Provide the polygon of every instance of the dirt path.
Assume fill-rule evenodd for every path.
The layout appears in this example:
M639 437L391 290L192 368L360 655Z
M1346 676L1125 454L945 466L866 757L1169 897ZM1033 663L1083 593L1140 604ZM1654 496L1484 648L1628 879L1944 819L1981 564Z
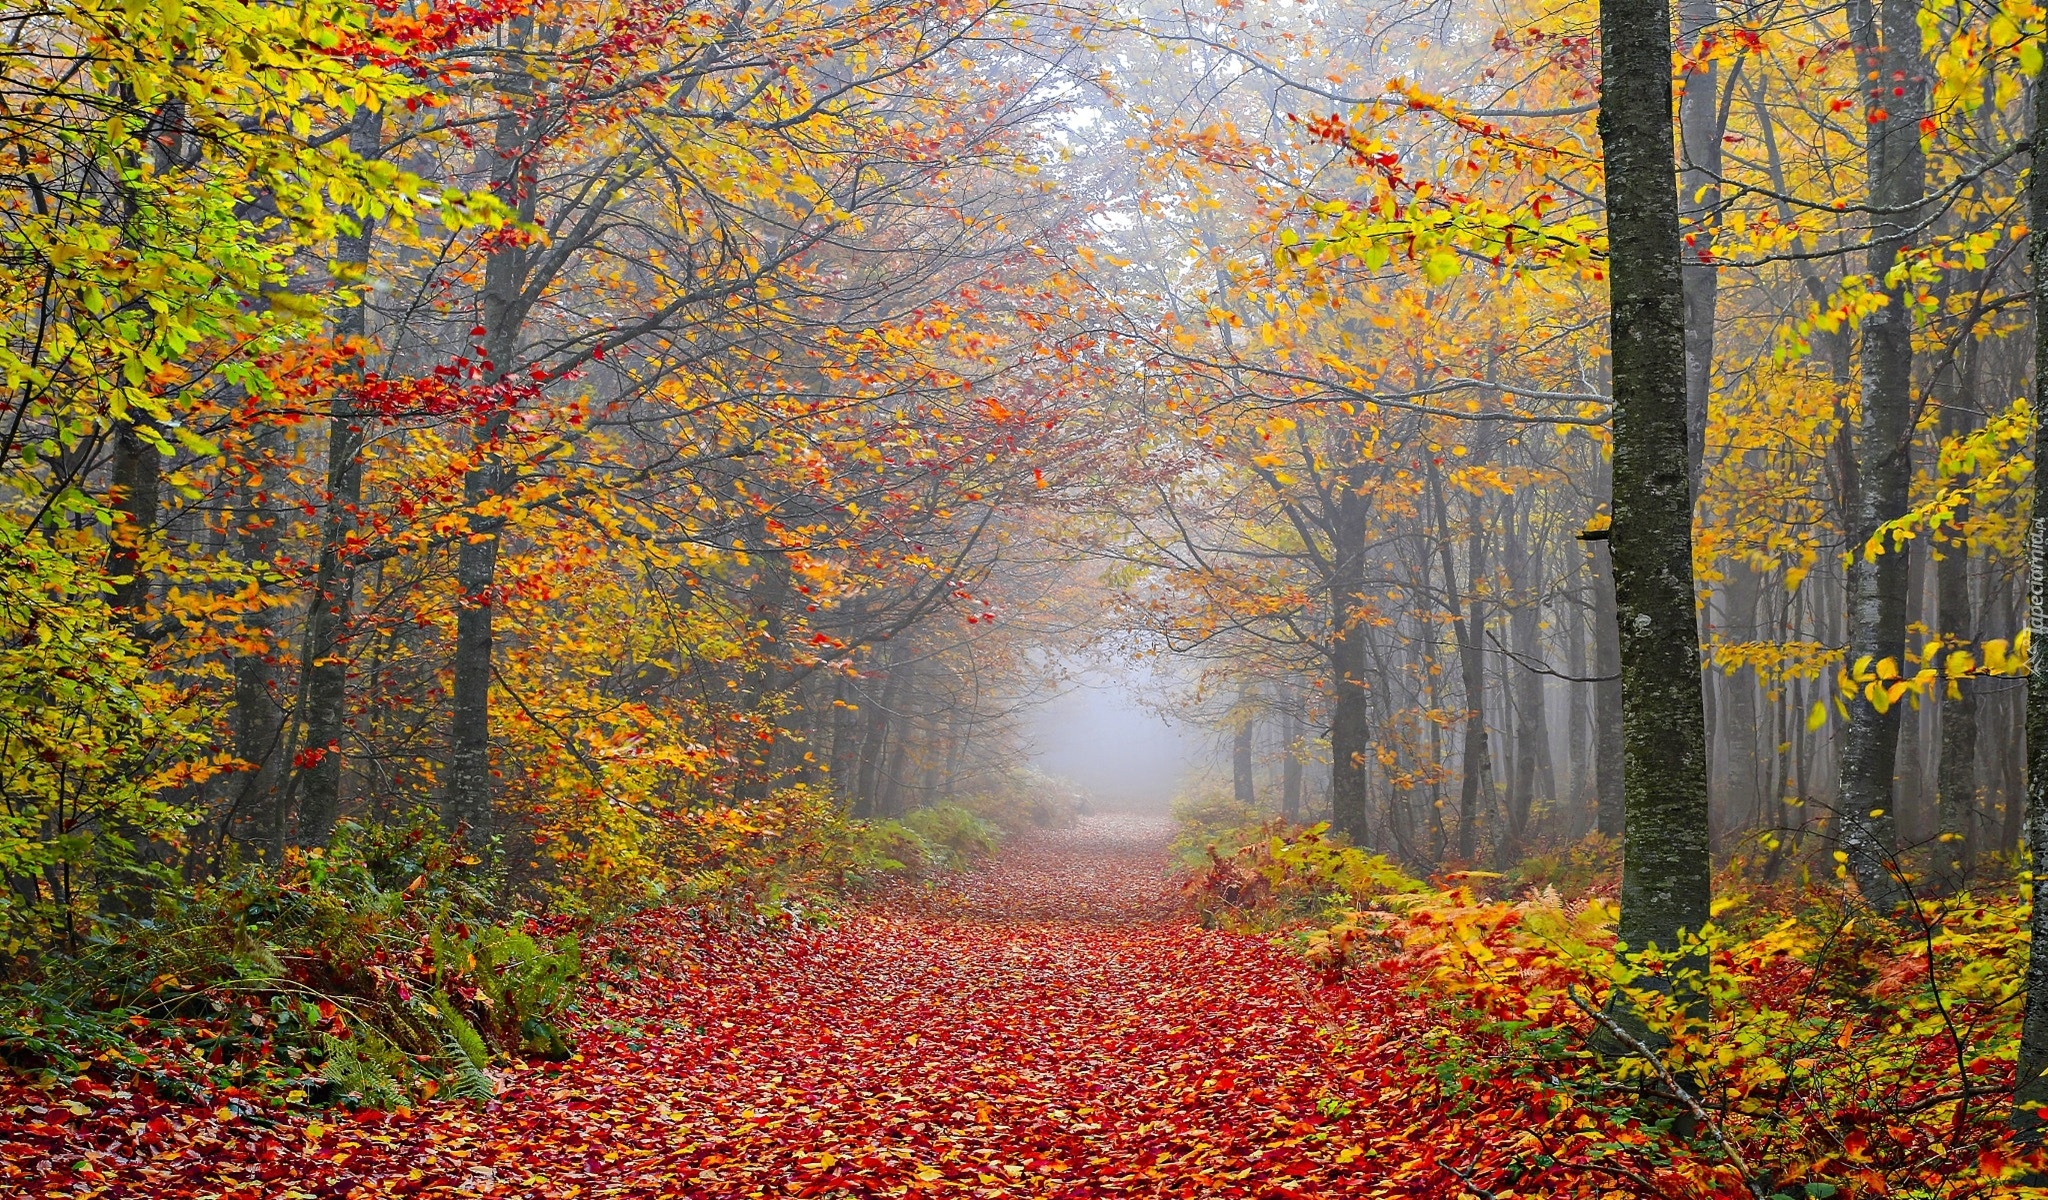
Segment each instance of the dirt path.
M834 928L802 936L734 937L675 915L644 918L630 930L640 967L601 975L584 1007L577 1060L558 1068L518 1067L490 1106L438 1104L412 1114L291 1120L264 1133L213 1114L171 1113L160 1128L104 1138L86 1159L13 1160L16 1182L37 1195L683 1197L967 1195L992 1196L1455 1196L1462 1145L1513 1131L1464 1129L1433 1078L1425 1089L1401 1069L1396 1048L1421 1030L1398 991L1320 993L1298 959L1259 940L1198 929L1180 916L1162 878L1164 828L1099 817L1076 830L1026 838L968 877L865 908Z

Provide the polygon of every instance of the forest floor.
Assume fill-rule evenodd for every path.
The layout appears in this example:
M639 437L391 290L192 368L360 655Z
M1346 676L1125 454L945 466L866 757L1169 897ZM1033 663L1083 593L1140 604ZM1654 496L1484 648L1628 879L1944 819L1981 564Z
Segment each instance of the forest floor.
M594 945L573 1060L504 1070L494 1102L441 1101L401 1113L270 1113L180 1108L114 1089L73 1096L0 1086L0 1193L50 1196L864 1197L869 1196L1456 1196L1471 1170L1527 1135L1515 1102L1474 1101L1475 1081L1415 1070L1408 1058L1433 1034L1425 1008L1380 977L1324 988L1301 959L1264 939L1197 928L1164 877L1165 826L1098 816L1075 829L1023 838L971 873L879 897L816 931L737 934L671 911L646 914L618 932L629 955Z

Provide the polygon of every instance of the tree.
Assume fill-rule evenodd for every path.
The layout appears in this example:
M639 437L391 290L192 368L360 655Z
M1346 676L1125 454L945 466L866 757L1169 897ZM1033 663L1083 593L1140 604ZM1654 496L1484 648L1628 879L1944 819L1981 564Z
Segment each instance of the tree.
M1705 745L1693 565L1686 409L1685 298L1681 279L1670 65L1670 10L1665 0L1603 0L1600 16L1602 85L1599 122L1605 160L1614 440L1612 548L1620 639L1627 806L1619 936L1632 949L1679 950L1682 931L1702 929L1709 917L1710 864Z
M2048 506L2036 499L2029 514L2027 547L2028 577L2027 629L2030 636L2025 716L2026 788L2026 848L2032 860L2030 947L2012 1121L2023 1137L2038 1144L2048 1126L2039 1115L2048 1108L2048 870L2043 869L2048 846L2048 685L2048 579ZM2048 442L2048 339L2048 186L2044 186L2043 157L2036 149L2028 186L2029 243L2034 323L2034 376L2032 433L2036 456ZM2037 76L2033 91L2035 130L2048 129L2048 86Z

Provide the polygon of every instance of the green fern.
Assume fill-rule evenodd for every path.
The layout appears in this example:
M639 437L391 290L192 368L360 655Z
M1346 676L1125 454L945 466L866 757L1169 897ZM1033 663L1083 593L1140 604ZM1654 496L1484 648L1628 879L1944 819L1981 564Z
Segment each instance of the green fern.
M411 1073L409 1062L399 1050L371 1029L359 1027L354 1038L342 1039L322 1032L317 1039L323 1057L320 1074L333 1088L337 1098L353 1097L362 1106L388 1109L404 1103L409 1089L406 1082Z

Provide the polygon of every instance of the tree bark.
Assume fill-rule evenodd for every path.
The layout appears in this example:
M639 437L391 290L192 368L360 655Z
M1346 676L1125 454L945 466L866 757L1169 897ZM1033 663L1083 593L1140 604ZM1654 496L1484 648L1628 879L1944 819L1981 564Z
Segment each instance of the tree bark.
M502 494L506 480L498 446L509 425L509 413L495 405L472 437L475 463L464 476L464 504L471 517L472 532L459 547L456 575L460 595L453 663L451 734L444 819L451 827L464 830L470 845L487 846L496 832L490 753L490 711L497 598L493 591L501 536L496 528L478 529L477 512ZM493 384L507 379L517 360L525 311L523 298L529 251L521 244L507 244L488 255L480 298L486 367ZM526 223L534 219L536 199L525 157L525 113L510 101L496 120L490 172L493 192ZM522 49L531 30L530 16L514 20L514 49Z
M249 644L230 663L234 682L233 734L236 757L253 766L240 782L233 814L270 862L280 859L287 837L287 811L279 788L277 755L284 716L277 691L278 675L273 659L277 635L271 610L259 604L245 619ZM278 551L277 515L264 481L261 477L247 481L235 513L234 556L253 571L268 571ZM252 456L267 471L283 449L279 428L268 424L257 431Z
M860 753L860 763L853 815L862 818L880 816L885 758L892 716L900 694L900 672L891 665L885 651L878 653L875 668L884 673L883 684L879 697L870 696L864 706L866 728Z
M1591 625L1587 605L1572 602L1565 632L1567 651L1566 670L1573 678L1567 694L1567 759L1571 777L1572 813L1569 834L1574 839L1582 837L1594 827L1597 811L1597 789L1593 779L1591 744L1598 735L1592 715L1592 693L1600 684L1578 682L1598 673L1593 668L1588 642Z
M1433 470L1430 480L1438 513L1438 544L1447 600L1452 612L1454 637L1458 646L1466 716L1461 765L1462 772L1459 815L1458 857L1469 864L1476 858L1479 802L1483 791L1488 790L1490 766L1485 706L1486 684L1483 659L1476 637L1476 628L1484 625L1476 597L1469 606L1459 589L1440 483ZM1483 566L1483 540L1475 533L1469 540L1471 576L1476 580Z
M2024 1141L2038 1144L2044 1131L2040 1113L2048 1108L2048 868L2042 857L2048 845L2048 687L2041 682L2048 679L2048 506L2036 498L2029 516L2029 559L2027 627L2029 631L2029 683L2026 702L2026 846L2032 861L2030 948L2012 1123ZM2030 256L2035 346L2033 409L2035 447L2048 446L2048 188L2041 184L2042 157L2037 149L2029 178ZM2033 137L2048 127L2048 81L2034 81Z
M1540 599L1543 589L1542 554L1533 552L1535 525L1528 512L1522 512L1517 531L1514 510L1510 510L1507 565L1515 602L1508 619L1510 645L1514 653L1504 667L1513 681L1515 761L1511 787L1508 827L1498 856L1505 865L1519 859L1528 836L1530 820L1540 784L1547 786L1549 800L1555 801L1554 769L1550 761L1543 678L1533 667L1543 659L1540 641Z
M104 572L114 581L108 604L134 620L146 605L151 585L141 565L143 551L159 519L162 454L142 434L149 425L147 418L132 417L117 423L113 434L112 489L111 508L116 516Z
M899 703L906 705L915 694L915 679L919 665L912 659L893 671L885 693L890 717L889 726L893 733L887 758L883 766L876 806L877 815L889 818L899 818L906 810L905 801L913 724L898 708Z
M1608 541L1594 542L1591 552L1593 580L1593 637L1595 656L1594 714L1595 736L1594 769L1596 801L1596 831L1609 838L1622 839L1626 823L1625 746L1623 736L1623 691L1618 616L1611 550Z
M1718 184L1722 166L1719 61L1699 54L1718 19L1716 0L1679 0L1679 51L1688 62L1678 106L1683 151L1678 200L1683 243L1681 275L1685 310L1685 363L1688 475L1693 495L1698 495L1702 471L1715 346L1718 270L1714 257L1714 227L1720 203Z
M1300 822L1302 802L1302 762L1298 743L1302 735L1302 723L1294 705L1290 703L1283 714L1282 817L1290 825Z
M306 673L303 765L298 766L298 839L302 845L325 845L339 816L343 737L346 725L348 664L345 641L352 622L353 566L347 551L361 499L361 456L369 414L360 409L353 388L338 387L331 403L327 445L326 506L314 587L310 597L302 661ZM366 271L375 230L370 216L353 213L359 231L337 236L337 262ZM367 160L381 156L382 113L365 108L357 112L350 134L350 150ZM343 308L335 323L337 341L355 344L359 354L368 352L361 344L367 333L367 293L357 303ZM352 369L359 379L363 361L357 357Z
M1686 406L1684 293L1681 278L1670 60L1670 10L1665 0L1605 0L1601 7L1602 91L1599 125L1607 168L1614 459L1612 552L1619 622L1627 807L1619 937L1631 948L1676 948L1683 930L1698 930L1709 918L1710 872L1703 703L1691 542L1692 510Z
M1254 748L1255 723L1252 712L1253 696L1249 690L1239 698L1236 727L1233 734L1232 760L1233 790L1235 802L1243 808L1254 808L1256 801L1253 752Z
M1940 741L1936 785L1938 819L1935 864L1936 885L1947 895L1966 887L1978 850L1979 779L1978 774L1978 697L1974 680L1965 676L1951 679L1940 701ZM1980 625L1971 594L1971 545L1962 532L1971 515L1966 501L1953 514L1955 537L1937 549L1941 557L1935 562L1937 627L1951 647L1974 649ZM1977 427L1977 349L1967 346L1959 349L1955 377L1941 395L1940 429L1945 438L1963 435Z
M1339 473L1331 559L1330 598L1332 627L1330 645L1332 694L1331 739L1331 807L1333 829L1361 848L1369 844L1367 768L1371 753L1366 685L1366 631L1363 620L1365 530L1367 522L1366 503L1349 473Z
M1917 3L1885 0L1874 10L1869 0L1851 0L1851 28L1866 81L1866 142L1873 229L1866 267L1888 302L1863 322L1861 405L1852 435L1856 503L1851 512L1848 602L1850 664L1890 662L1903 673L1909 560L1901 548L1871 556L1864 547L1882 525L1906 512L1911 475L1912 401L1912 319L1909 288L1884 286L1883 280L1908 244L1908 233L1923 198L1925 163L1916 122L1926 107L1924 72L1918 54ZM1887 912L1907 895L1898 873L1894 798L1901 706L1892 703L1882 711L1860 693L1852 699L1844 742L1838 834L1852 874L1866 901Z
M1935 859L1936 883L1946 895L1966 887L1976 852L1977 764L1978 718L1975 682L1966 676L1950 680L1955 694L1944 694L1940 701L1941 734L1937 779L1938 832ZM1970 548L1961 538L1941 549L1943 557L1936 563L1940 628L1958 648L1975 645L1977 624L1971 603L1969 578ZM1957 522L1967 521L1967 504L1957 508Z

